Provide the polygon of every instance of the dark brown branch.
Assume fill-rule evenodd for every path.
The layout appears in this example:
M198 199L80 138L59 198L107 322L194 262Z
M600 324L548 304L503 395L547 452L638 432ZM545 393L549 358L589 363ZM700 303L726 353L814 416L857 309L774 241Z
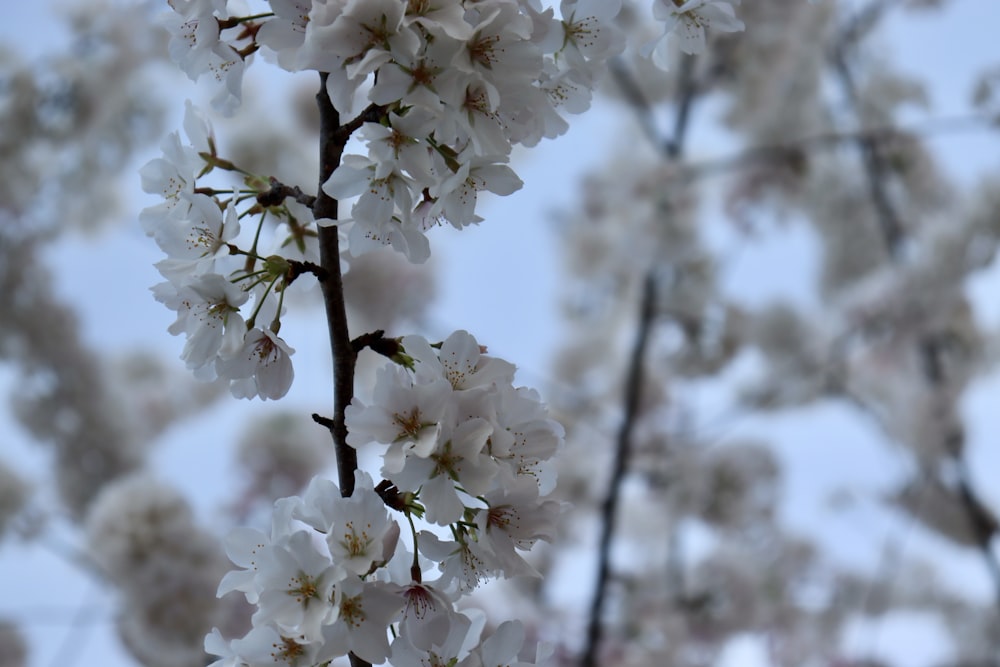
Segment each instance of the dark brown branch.
M341 494L346 497L352 495L354 487L354 473L357 468L357 453L346 441L347 432L344 414L353 397L356 356L350 339L340 264L338 226L324 226L319 228L319 237L321 264L326 273L326 278L320 281L329 332L334 369L334 408L331 432L335 445ZM321 83L317 98L320 116L320 167L318 195L313 208L314 218L336 220L338 216L338 202L323 191L322 186L339 165L349 135L340 124L339 113L334 109L327 90L327 73L320 73Z
M292 187L282 183L271 176L269 180L270 184L270 189L257 195L257 203L264 207L280 206L286 198L290 197L299 203L311 209L315 207L316 197L305 193L297 186Z
M594 594L589 615L586 643L580 662L581 667L595 667L603 633L603 611L610 571L611 542L616 531L617 518L616 514L631 448L632 433L638 413L643 375L643 362L648 341L655 318L656 286L656 266L647 269L644 280L639 312L638 329L626 378L622 420L615 444L615 456L609 488L601 509L601 534L598 549L598 570ZM651 140L667 161L676 162L682 157L692 108L700 90L694 77L694 57L684 58L681 70L672 136L665 142L654 136ZM670 571L679 572L681 567L671 564ZM644 108L634 107L640 117ZM673 535L671 539L675 545L679 536Z
M355 483L354 474L358 467L356 450L346 442L347 434L345 411L353 398L356 355L349 334L342 276L340 268L340 254L338 228L332 225L319 227L319 239L321 264L326 273L325 279L320 280L330 339L334 370L334 414L330 428L336 452L339 484L342 496L348 497L353 494ZM320 168L318 194L313 209L314 218L338 219L338 202L324 192L322 186L340 164L344 149L353 131L341 126L339 114L333 106L327 90L327 73L320 73L320 89L316 96L320 117ZM352 667L372 667L352 653L348 656Z
M960 431L946 435L945 449L951 457L952 485L946 485L955 495L965 512L976 547L984 559L984 564L994 581L995 595L998 607L1000 610L1000 563L992 547L992 543L998 532L997 521L974 489L964 454L964 432ZM940 340L928 334L919 341L919 349L923 364L924 376L929 385L936 390L943 390L943 385L947 380L941 359L943 346Z
M406 511L407 507L405 498L399 491L399 489L390 480L383 480L378 484L374 488L375 493L379 495L385 505L390 508L399 511Z
M317 413L313 413L311 417L314 422L332 431L334 424L333 420L327 417L322 416Z
M616 441L615 454L608 493L601 507L601 535L598 550L598 574L590 613L586 645L581 661L581 667L594 667L597 663L597 653L601 642L603 625L602 621L604 602L610 570L610 549L616 523L616 512L629 456L632 433L638 412L643 376L643 366L649 335L655 315L656 283L654 272L650 271L644 281L640 309L638 330L625 383L624 413Z
M695 56L689 56L682 59L678 93L679 98L672 135L669 141L664 144L664 151L668 161L678 161L682 155L691 111L697 95L698 85L694 76Z
M352 341L352 345L356 354L366 348L370 349L374 352L393 360L397 358L402 349L399 339L386 337L384 330L377 330L373 332L360 335Z

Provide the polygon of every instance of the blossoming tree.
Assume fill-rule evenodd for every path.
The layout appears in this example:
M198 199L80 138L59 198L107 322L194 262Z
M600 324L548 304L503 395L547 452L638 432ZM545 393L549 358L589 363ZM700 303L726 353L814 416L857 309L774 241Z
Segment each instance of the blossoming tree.
M518 622L505 623L488 637L452 605L485 579L533 572L518 552L549 536L560 505L546 498L555 485L550 461L562 442L562 428L548 418L536 392L514 386L514 366L489 356L472 335L460 330L435 345L418 336L388 337L381 330L350 337L342 280L351 258L386 245L419 263L430 256L429 230L444 222L460 229L474 222L479 191L508 195L522 184L507 162L514 145L532 146L565 131L564 113L586 109L599 67L624 44L612 23L621 3L562 2L559 16L537 3L511 0L420 2L353 0L325 3L273 2L261 12L241 13L221 1L172 2L170 55L191 78L211 74L220 86L212 104L229 115L240 107L242 73L259 50L284 70L318 72L320 174L317 192L254 174L219 153L212 127L192 106L184 118L186 142L174 133L142 172L145 190L162 194L163 203L145 210L142 225L168 256L157 266L167 281L154 288L156 298L178 313L170 332L187 336L182 359L200 378L225 380L236 398L279 399L293 383L292 348L280 335L286 295L308 276L322 288L334 365L333 416L313 416L330 431L337 454L340 484L315 480L303 496L279 500L269 534L247 528L226 542L230 558L245 569L227 575L218 592L240 590L257 608L249 634L228 642L215 630L205 645L224 665L268 663L319 664L350 654L352 663L489 664L516 662L524 634ZM656 16L682 26L688 51L703 46L702 24L716 22L730 30L740 27L728 3L657 6ZM377 376L371 405L355 397L355 360L366 349L390 360ZM357 450L378 444L384 447L379 483L358 469ZM262 230L268 215L288 226L288 237L274 239L276 251L263 251ZM242 184L208 182L218 172L242 175ZM352 138L365 142L366 154L344 154ZM449 530L446 535L416 528L415 518ZM340 203L355 198L347 217ZM410 540L400 540L405 522Z
M60 230L18 225L4 229L0 277L14 299L0 349L24 374L18 415L37 439L53 442L63 503L85 536L86 552L70 558L119 592L118 633L133 658L149 666L375 664L480 667L528 664L712 664L743 634L765 635L770 664L852 661L839 642L852 615L915 607L956 619L957 661L988 655L997 610L929 583L895 596L892 583L832 566L817 556L824 545L789 531L777 514L781 464L766 442L745 438L717 445L685 407L685 396L698 383L734 386L729 370L756 349L773 372L741 397L740 410L762 411L831 396L845 399L913 450L922 476L906 482L892 500L915 517L974 549L991 568L996 520L966 470L956 403L986 336L972 328L958 281L993 261L995 200L986 187L978 209L947 209L965 222L951 235L917 219L946 210L926 176L929 163L917 135L896 128L895 108L913 91L858 56L859 46L894 3L876 0L857 14L828 1L778 0L741 7L735 0L564 0L556 6L536 0L171 0L162 19L170 58L190 78L208 82L219 121L188 101L182 125L140 171L143 189L159 198L138 219L161 253L153 297L173 313L169 333L183 337L182 361L195 380L141 358L109 369L75 335L67 309L50 292L35 251ZM574 451L558 460L566 435L536 391L516 384L514 364L488 354L489 331L456 331L437 340L413 333L428 290L410 266L428 262L439 225L461 230L482 222L481 193L511 196L522 186L515 153L561 135L598 90L617 98L644 134L608 173L593 177L563 244L573 278L569 310L578 325L553 372L572 390L546 390ZM146 19L106 13L89 21L127 56L80 50L97 64L67 77L66 96L33 91L1 111L28 130L16 162L30 165L43 141L69 166L58 187L82 200L110 186L135 144L160 131L137 73L158 33L128 35ZM716 167L739 174L725 190L729 216L751 226L746 208L774 202L815 222L823 238L827 296L837 295L823 319L783 306L758 311L729 299L720 286L722 266L696 225L699 182ZM289 394L299 372L333 362L326 409L259 420L244 429L239 460L248 485L231 509L242 525L223 538L198 523L184 494L146 472L146 448L167 426L229 394L263 408ZM292 139L243 101L244 75L270 66L277 76L308 73L314 90L311 133ZM688 136L702 98L731 103L728 128L746 142L746 151L715 167L691 161ZM573 526L599 526L588 604L559 608L538 578L580 558ZM529 598L529 613L486 617L467 604L488 579ZM0 467L0 531L8 519L28 535L27 485ZM304 359L295 317L321 301L331 353ZM858 121L847 129L823 115L822 64L827 63ZM13 185L3 211L18 222L35 206ZM862 169L827 158L826 149L855 145ZM266 115L298 99L273 93ZM336 481L316 476L335 452ZM15 633L0 625L0 647L17 645ZM689 560L687 544L699 540L711 547ZM98 100L112 78L124 94ZM184 388L168 401L159 390L168 384ZM857 214L857 228L831 223ZM913 418L906 397L926 407ZM48 110L26 124L32 106ZM109 136L122 145L105 157ZM988 77L979 98L991 103Z

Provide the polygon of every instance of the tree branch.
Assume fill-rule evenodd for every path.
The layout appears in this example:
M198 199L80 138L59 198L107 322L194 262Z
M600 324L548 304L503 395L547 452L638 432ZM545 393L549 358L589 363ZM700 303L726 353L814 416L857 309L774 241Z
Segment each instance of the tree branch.
M327 275L320 281L329 332L334 369L334 415L329 429L333 438L337 459L339 487L343 497L352 496L355 485L354 474L358 467L356 450L346 443L347 431L344 412L353 398L356 355L349 333L343 282L340 265L339 231L336 225L318 227L321 264ZM338 216L338 202L323 191L322 186L339 165L347 142L353 130L341 125L339 114L333 106L327 90L327 73L320 73L320 90L316 97L320 115L320 168L318 193L313 209L314 218L336 220ZM348 655L352 667L372 667L352 653Z
M975 130L988 129L992 118L987 114L970 114L966 115L937 118L921 124L906 126L879 126L844 132L826 132L809 135L785 142L752 146L725 157L684 165L679 170L685 179L692 180L717 173L739 169L751 163L772 161L776 162L803 163L807 152L818 149L834 149L844 144L854 144L869 143L873 145L904 135L911 136L927 136Z
M317 197L305 193L297 186L292 187L282 183L273 177L269 179L270 185L270 189L257 195L257 203L265 207L277 206L283 203L286 198L291 197L299 203L311 209L315 207Z
M589 616L586 645L580 661L581 667L595 667L603 633L603 610L610 570L611 543L616 529L618 505L631 448L632 433L638 413L643 379L643 364L650 334L655 318L657 273L655 265L646 270L640 301L638 328L624 387L623 415L616 441L614 462L608 492L601 509L601 533L598 550L598 574ZM668 162L674 162L682 158L691 110L700 88L694 78L694 57L688 57L683 60L678 91L680 96L677 102L672 136L666 142L653 135L652 141ZM648 110L648 106L634 106L641 119ZM670 537L676 543L677 535ZM640 93L636 99L644 99ZM647 127L653 128L650 120Z
M644 280L641 300L638 331L632 353L625 384L624 413L616 441L615 456L608 493L601 507L601 534L598 551L598 572L594 596L591 607L587 635L587 643L581 659L581 667L596 667L597 655L603 632L602 614L610 570L610 549L616 523L616 515L620 493L627 465L633 429L638 411L643 377L643 366L649 335L655 315L656 281L654 272L650 271Z
M343 497L351 496L354 488L354 473L357 468L357 452L346 443L347 432L344 413L353 396L356 357L349 334L340 262L338 226L321 226L319 232L321 265L326 273L325 279L320 280L330 339L334 370L334 409L331 432L336 450L339 484ZM317 97L320 116L320 169L318 193L313 208L314 218L336 220L338 215L337 202L323 191L322 186L338 166L350 133L341 128L339 113L334 109L327 90L327 73L320 73L321 84Z
M856 142L861 153L869 187L869 193L885 243L887 252L894 260L899 257L905 235L901 219L891 201L886 186L885 177L891 172L884 156L877 143L864 136L859 136ZM854 78L849 66L846 50L850 44L850 40L843 40L834 46L831 57L842 88L848 101L856 110L859 106L859 96Z
M956 475L953 484L945 484L956 496L964 509L978 549L993 580L998 607L1000 607L1000 563L992 548L992 541L996 533L996 524L986 512L984 503L974 491L965 461L962 444L964 436L960 433L947 434L944 446ZM888 195L887 183L891 170L875 141L865 137L856 142L861 153L869 187L869 192L889 256L890 263L899 266L902 262L902 250L906 235L900 216ZM897 0L876 0L844 28L830 55L848 101L856 111L861 102L849 63L848 51L861 37ZM941 341L931 333L923 333L916 340L917 351L921 359L924 380L931 391L944 391L947 382L946 371L941 362ZM926 471L941 480L940 470Z

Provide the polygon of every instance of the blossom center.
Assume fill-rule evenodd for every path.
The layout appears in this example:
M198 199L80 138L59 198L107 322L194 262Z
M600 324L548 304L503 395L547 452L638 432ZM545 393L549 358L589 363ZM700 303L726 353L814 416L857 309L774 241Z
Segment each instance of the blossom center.
M361 556L366 555L373 541L368 535L367 530L362 530L360 534L356 531L352 522L348 521L346 524L347 531L345 532L340 544L350 557ZM371 528L370 524L366 527Z
M421 416L418 407L413 407L409 414L393 413L393 421L401 428L401 435L406 435L416 439L424 425L421 421Z
M295 597L296 601L306 607L312 598L318 598L318 583L316 579L304 573L300 572L298 576L292 577L287 592L290 595Z
M277 643L271 644L274 650L271 655L275 662L283 661L291 665L304 654L304 646L287 637L281 637L281 643Z
M364 613L361 596L361 594L353 597L343 597L340 606L340 616L347 625L356 628L360 627L366 617Z

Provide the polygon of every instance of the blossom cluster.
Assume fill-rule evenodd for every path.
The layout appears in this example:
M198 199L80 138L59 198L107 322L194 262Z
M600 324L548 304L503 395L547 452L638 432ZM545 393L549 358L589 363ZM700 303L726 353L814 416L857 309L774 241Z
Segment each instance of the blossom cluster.
M261 50L288 71L316 70L327 74L327 91L340 117L360 119L359 135L366 145L366 155L348 155L322 188L336 200L358 197L350 211L350 249L354 255L388 244L414 262L424 262L430 253L425 231L445 221L459 228L480 220L474 211L481 190L506 195L522 187L521 181L507 164L514 144L530 146L563 133L568 127L560 112L578 113L588 108L595 78L603 61L622 50L625 39L610 23L621 7L620 0L563 0L561 20L535 0L332 0L328 2L271 1L272 12L245 17L225 15L226 3L213 0L173 2L176 13L168 19L173 57L192 78L211 73L223 88L215 103L222 111L232 111L239 102L241 73L250 54Z
M240 101L244 68L258 50L288 71L314 70L325 74L326 90L349 135L358 135L366 153L345 155L321 188L336 201L354 201L339 220L314 220L306 195L289 187L279 196L262 199L272 184L219 157L209 122L190 105L184 122L189 144L173 133L163 145L163 155L142 168L143 188L165 199L142 213L143 226L169 257L157 265L168 281L154 288L156 298L178 313L170 332L188 337L182 357L200 379L225 378L236 396L278 399L288 391L293 377L290 346L278 336L284 290L300 273L289 261L318 259L315 227L336 224L353 256L387 244L418 264L431 255L426 231L446 221L458 229L481 220L476 211L480 191L508 195L523 185L508 163L514 145L530 146L566 131L563 112L578 113L588 108L594 83L604 61L624 50L624 37L612 24L621 7L621 0L562 0L559 17L536 0L330 0L323 2L272 0L266 13L230 13L235 4L220 0L170 0L174 12L165 17L172 57L192 79L209 73L221 88L213 103L224 112L234 112ZM731 5L723 0L690 0L679 5L656 1L653 13L672 29L680 25L684 45L694 45L706 25L738 29ZM259 252L258 244L265 214L288 227L274 255ZM215 169L243 174L245 187L230 192L195 183ZM248 215L261 215L249 249L235 244Z
M139 171L145 191L163 196L163 202L145 209L139 219L146 233L154 238L167 257L155 265L167 281L153 287L154 296L177 314L177 319L169 328L170 333L187 335L182 358L200 380L227 379L235 397L281 398L288 390L294 377L290 357L293 351L278 335L284 289L290 281L288 260L281 255L259 253L260 225L248 250L242 250L234 243L241 232L240 218L250 213L267 214L286 221L289 228L301 228L313 222L312 211L289 196L271 208L257 205L258 185L249 189L221 190L198 186L197 180L217 167L235 172L239 169L218 157L213 130L205 117L189 101L183 125L190 143L182 144L179 133L171 133L162 144L163 156L152 160ZM238 213L237 205L250 201L252 206ZM244 317L242 308L246 307L249 315Z
M548 462L562 442L562 428L548 417L535 392L513 386L513 365L482 353L474 337L460 330L436 347L416 335L404 338L400 359L406 366L387 366L379 372L372 406L355 399L347 412L348 440L355 447L382 446L384 482L376 485L367 473L356 471L353 495L344 498L332 481L315 478L303 495L276 501L270 534L250 528L237 529L227 540L227 554L241 569L229 573L220 584L219 595L238 590L256 607L252 629L245 637L226 642L217 630L206 639L206 650L219 657L218 667L273 664L308 665L325 663L350 652L371 664L390 660L395 667L427 665L517 665L525 633L518 623L507 622L486 638L476 618L456 610L455 602L486 579L535 573L520 553L549 536L561 506L546 497L554 482ZM446 539L434 528L417 531L415 518L448 528ZM409 524L409 539L401 538L403 520Z

